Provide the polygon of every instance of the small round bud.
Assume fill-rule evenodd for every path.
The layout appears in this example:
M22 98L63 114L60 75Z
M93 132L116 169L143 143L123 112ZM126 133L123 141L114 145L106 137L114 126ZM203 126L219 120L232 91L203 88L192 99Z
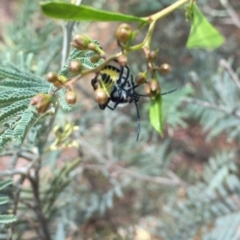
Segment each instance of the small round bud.
M49 72L46 76L47 81L51 83L58 81L58 77L57 73L53 72Z
M66 91L65 98L67 103L72 105L76 103L77 99L77 95L75 91L68 91L67 93Z
M78 60L71 60L69 64L69 69L71 72L72 73L77 74L81 72L82 68L82 63Z
M67 78L66 77L62 75L58 75L58 81L53 82L53 85L58 88L64 87L66 82L67 82Z
M117 41L125 44L128 40L130 40L132 35L132 31L131 26L125 23L123 24L121 24L117 29L115 33L115 38L116 36Z
M157 80L156 79L152 79L148 82L147 83L145 89L146 94L150 97L153 98L155 98L160 92L160 86Z
M123 55L118 56L117 59L118 63L122 66L128 65L127 64L128 60L127 56L122 54Z
M66 77L63 75L59 75L58 77L58 81L64 84L65 83L67 82L67 77Z
M157 52L155 51L150 51L147 55L147 57L148 61L153 62L157 59Z
M169 64L165 63L163 64L161 64L159 68L160 73L164 74L168 74L171 70L171 66Z
M37 107L36 108L36 109L38 113L45 113L48 109L51 103L51 100L52 96L48 94L47 94L42 93L38 94L32 98L30 104Z
M75 35L73 39L73 42L70 44L75 48L76 48L80 50L86 50L88 47L89 42L90 44L90 40L87 36L78 34L79 35Z
M88 44L88 49L94 51L96 51L97 46L96 45L96 44L92 42Z
M90 59L90 60L92 63L96 63L102 58L100 56L96 55L94 57L93 55Z
M138 73L135 78L135 81L137 85L141 85L145 83L146 83L146 77L144 73Z
M105 90L101 88L99 88L94 91L94 96L97 103L101 105L106 103L109 97L108 96Z

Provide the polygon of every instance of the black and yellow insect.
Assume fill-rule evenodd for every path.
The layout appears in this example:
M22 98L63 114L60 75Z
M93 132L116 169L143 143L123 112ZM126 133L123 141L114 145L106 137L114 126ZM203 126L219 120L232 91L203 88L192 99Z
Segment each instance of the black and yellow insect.
M133 79L133 75L130 73L130 69L126 66L120 66L120 68L110 65L105 66L95 77L91 82L94 90L98 89L99 87L104 89L107 93L108 97L107 101L103 104L99 104L100 109L104 110L106 107L114 111L118 105L124 105L128 103L134 103L136 107L138 123L137 130L137 141L140 133L140 117L139 110L137 102L139 101L140 97L149 97L148 95L138 94L135 90L138 86ZM166 93L162 93L161 95L167 94L176 90L176 89Z

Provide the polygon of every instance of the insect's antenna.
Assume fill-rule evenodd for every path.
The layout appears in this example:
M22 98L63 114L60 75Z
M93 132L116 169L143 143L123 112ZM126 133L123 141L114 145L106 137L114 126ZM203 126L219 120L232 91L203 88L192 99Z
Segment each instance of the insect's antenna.
M175 89L168 92L162 93L161 94L161 95L165 95L173 92L177 90L178 89ZM136 92L137 96L144 97L149 97L149 95L141 94L137 93Z
M178 89L175 89L168 92L162 93L161 94L161 95L165 95L173 92L177 90Z
M134 101L134 103L136 107L138 121L137 130L137 136L136 141L138 141L140 133L140 118L139 109L136 101Z

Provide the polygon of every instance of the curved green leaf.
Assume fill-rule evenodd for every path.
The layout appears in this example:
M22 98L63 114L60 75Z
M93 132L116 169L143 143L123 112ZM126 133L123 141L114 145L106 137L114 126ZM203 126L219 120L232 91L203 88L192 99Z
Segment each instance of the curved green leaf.
M193 18L191 27L190 32L187 43L187 48L195 48L212 49L216 48L222 45L224 41L224 37L223 36L207 19L202 13L195 3L192 6L192 10Z
M42 2L41 4L40 2L41 8L44 14L50 17L55 18L67 20L82 21L102 21L106 22L110 21L129 22L147 22L144 19L129 15L122 14L114 12L111 12L95 9L84 5L78 6L69 3L61 2Z
M150 111L149 113L151 126L152 125L156 131L162 135L163 131L162 132L163 126L163 121L162 104L162 98L160 94L155 97L157 98L151 99Z

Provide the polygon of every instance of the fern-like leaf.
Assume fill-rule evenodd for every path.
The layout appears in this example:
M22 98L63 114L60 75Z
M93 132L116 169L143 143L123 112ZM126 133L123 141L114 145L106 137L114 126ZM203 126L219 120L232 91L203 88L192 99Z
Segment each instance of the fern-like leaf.
M1 87L0 91L10 89L17 88L17 89L21 88L25 88L40 87L44 89L49 88L49 84L47 82L44 84L39 82L31 81L24 81L26 80L17 81L10 79L6 79L1 82ZM44 90L44 92L46 91L48 90Z
M0 152L5 148L8 143L12 140L13 136L13 130L9 128L5 130L0 136Z
M89 50L82 50L74 49L70 55L66 62L62 68L58 73L59 75L63 75L67 77L72 77L73 75L69 70L69 62L74 59L74 60L78 60L82 63L83 67L87 69L91 69L97 66L103 62L103 60L101 59L95 63L94 64L91 60L91 57L95 56L99 57L98 56L96 53L96 52ZM98 41L89 39L90 41L98 46L100 46L99 42Z
M0 223L3 224L9 224L13 222L17 221L17 217L13 215L9 214L5 215L0 215Z
M10 185L12 184L12 180L11 179L7 179L9 180L0 181L0 191L4 189Z
M3 197L0 197L0 205L1 205L5 204L9 202L9 197L5 196L1 196Z
M0 67L0 79L7 79L20 80L20 81L24 79L24 80L28 80L33 81L40 82L44 81L42 79L38 77L33 74L26 71L15 71L11 69L4 67Z
M2 91L0 97L0 103L9 103L21 100L26 98L30 98L36 95L38 93L43 91L38 91L40 90L44 90L41 88L35 87L37 88L32 88L21 90L23 89L16 89L12 90Z
M0 122L6 121L8 118L12 118L13 117L20 112L28 108L29 103L31 98L28 98L23 100L15 102L2 109L0 116Z
M70 105L66 102L65 93L66 91L64 89L60 89L58 92L59 100L60 107L65 111L69 111L68 112L72 111L72 106Z
M36 122L40 116L33 107L30 107L26 110L25 110L21 118L18 122L14 130L14 141L18 143L22 143L28 131Z

